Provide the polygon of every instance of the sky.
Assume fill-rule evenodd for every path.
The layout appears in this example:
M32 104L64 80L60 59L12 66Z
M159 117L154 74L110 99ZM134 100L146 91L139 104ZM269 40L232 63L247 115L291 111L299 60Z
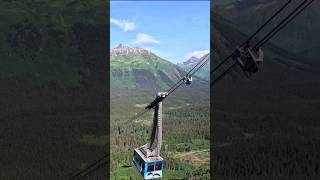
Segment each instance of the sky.
M121 43L133 47L138 47L147 49L161 57L174 63L179 63L185 61L192 56L199 57L209 52L210 48L210 1L111 1L110 20L110 24L111 40L110 44L112 49Z

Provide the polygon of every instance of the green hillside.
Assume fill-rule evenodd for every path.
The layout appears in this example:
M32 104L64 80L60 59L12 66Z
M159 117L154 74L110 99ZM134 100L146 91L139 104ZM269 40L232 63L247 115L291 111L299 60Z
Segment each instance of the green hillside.
M111 56L110 66L111 80L111 88L116 89L149 89L154 91L156 90L165 89L169 87L173 84L185 74L179 67L168 61L163 59L156 55L150 52L149 54L136 54L132 53L126 54L120 54L116 56ZM134 48L125 47L131 50Z

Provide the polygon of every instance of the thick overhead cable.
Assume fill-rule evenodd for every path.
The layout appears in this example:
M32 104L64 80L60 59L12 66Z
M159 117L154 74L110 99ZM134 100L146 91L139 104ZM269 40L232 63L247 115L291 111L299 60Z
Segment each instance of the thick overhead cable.
M203 57L191 70L189 70L185 76L177 81L177 83L176 83L172 86L165 92L169 93L165 97L161 99L161 101L165 99L166 98L180 87L184 82L183 80L185 77L192 76L204 66L210 59L211 58L206 58L210 55L209 53ZM155 100L145 107L145 109L150 109L152 108L152 104L155 104Z
M293 1L291 0L289 0L277 11L262 25L247 39L243 44L242 42L242 46L250 42L250 40L251 40L262 30L277 16Z
M196 69L193 74L198 71L199 68L196 67L199 66L201 63L202 65L203 59L204 61L208 55L209 57L209 53L205 55L205 58L204 56L202 61L200 61L190 70L189 71L186 75L187 76L191 74L194 69Z
M253 47L256 48L263 42L271 35L275 32L284 24L292 17L296 17L293 15L310 0L305 0L301 3L288 15L268 33L257 43L255 43L257 44Z
M229 73L237 64L237 62L235 62L231 65L221 74L210 83L210 86L212 86L219 81L226 75L228 74L226 73Z
M210 74L215 72L217 70L228 60L233 56L233 53L232 53L222 61L215 67L214 68L210 73Z
M273 37L281 30L285 27L294 19L300 14L309 6L315 1L313 0L305 0L302 2L288 15L268 33L253 47L257 49L261 47L266 43ZM289 1L283 6L265 23L245 41L242 45L242 46L247 43L259 32L273 19L291 3L291 1ZM233 63L230 67L210 83L211 87L213 85L223 78L228 72L234 68L235 68L236 63ZM215 72L216 71L226 62L233 56L234 52L232 52L229 56L219 63L210 73L210 74Z
M248 38L240 45L242 46L248 43L260 32L277 16L292 2L292 0L288 0L285 4L274 13L267 21L263 24ZM232 57L233 53L233 52L223 60L215 67L214 68L211 72L210 74L215 72L218 69L227 61Z
M175 90L179 88L183 83L184 83L181 79L177 84L170 89L170 91L168 91L168 95L172 94Z
M191 73L190 76L192 76L204 66L210 59L211 58L207 56L210 56L210 54L208 54L204 56L202 61L199 62L202 62L198 64L201 64L198 68Z
M266 40L262 41L258 44L257 42L256 47L257 48L261 47L266 43L280 31L285 27L291 22L300 14L309 6L315 1L313 0L312 0L308 2L305 6L301 7L301 9L296 13L292 16L283 24L275 31L266 38L264 39Z

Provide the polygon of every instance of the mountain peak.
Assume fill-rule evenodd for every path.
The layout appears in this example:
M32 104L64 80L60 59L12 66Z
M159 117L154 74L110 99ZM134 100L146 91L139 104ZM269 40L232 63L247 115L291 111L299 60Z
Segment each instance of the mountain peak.
M204 55L203 56L198 58L198 57L193 56L191 57L186 61L182 62L182 65L187 65L187 66L196 64L197 63L201 61L205 58L210 58L210 56L207 56L211 53L208 53Z
M133 48L125 45L121 43L116 47L111 49L110 54L112 56L117 56L134 55L150 55L151 52L145 49L136 47Z
M124 44L120 43L119 45L114 48L115 49L130 49L130 47Z
M125 47L125 44L124 46L121 42L116 48L121 48Z
M188 61L183 62L184 65L191 64L198 62L200 59L196 57L192 56L192 57L187 60Z

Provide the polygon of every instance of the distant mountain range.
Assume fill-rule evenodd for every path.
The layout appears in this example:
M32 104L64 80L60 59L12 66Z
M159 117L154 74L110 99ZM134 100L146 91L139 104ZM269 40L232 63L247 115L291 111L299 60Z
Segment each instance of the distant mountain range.
M194 57L189 58L188 60L182 63L177 64L179 67L186 71L188 71L192 69L194 67L200 62L204 62L205 60L210 58L210 54L209 56L206 54L200 58ZM195 75L200 78L207 80L211 79L210 78L210 61L209 59L208 63L201 68Z
M111 88L116 89L130 89L153 90L153 91L167 89L183 77L190 68L202 59L195 58L195 57L188 60L182 64L174 64L162 58L150 51L142 48L135 47L131 47L121 44L118 45L118 46L110 50L110 54L111 84ZM202 70L196 75L201 79L209 79L201 77ZM207 64L204 68L208 72L209 66ZM206 76L209 77L209 72Z

